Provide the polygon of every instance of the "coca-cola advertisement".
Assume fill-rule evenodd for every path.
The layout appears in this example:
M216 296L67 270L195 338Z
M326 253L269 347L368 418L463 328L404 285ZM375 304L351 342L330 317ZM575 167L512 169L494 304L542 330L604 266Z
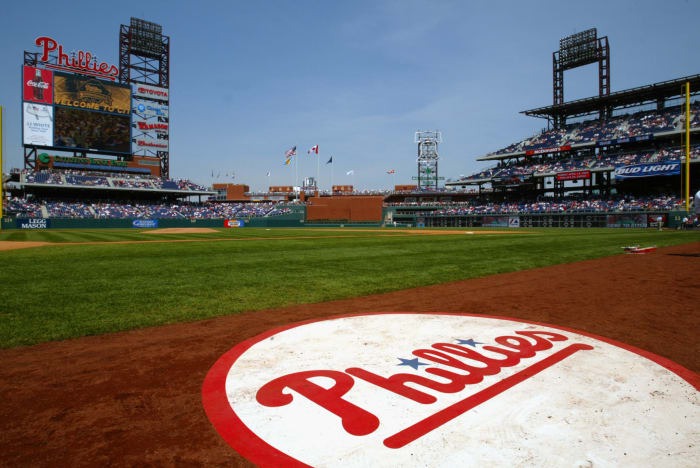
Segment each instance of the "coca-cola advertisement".
M23 66L23 99L26 101L48 104L53 104L53 72L49 70L28 66Z

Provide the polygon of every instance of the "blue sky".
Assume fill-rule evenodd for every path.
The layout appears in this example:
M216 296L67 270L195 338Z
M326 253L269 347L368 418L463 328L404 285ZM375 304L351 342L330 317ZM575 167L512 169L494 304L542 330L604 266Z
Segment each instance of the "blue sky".
M118 28L133 16L161 24L171 39L171 178L189 178L201 184L233 181L223 175L235 172L235 181L259 190L271 185L293 185L295 166L283 166L285 150L297 145L299 178L317 175L316 159L305 153L312 145L320 145L320 188L330 187L332 166L324 164L332 154L334 184L354 183L360 189L382 189L410 181L416 170L415 130L441 130L444 141L440 146L440 175L451 178L487 167L475 158L538 132L547 122L521 115L518 111L552 104L552 55L561 37L593 27L610 40L613 91L700 73L700 0L582 1L297 1L103 2L73 1L68 4L33 0L30 5L15 1L4 4L0 18L0 104L4 109L3 168L22 167L20 100L20 68L24 50L37 51L33 40L40 35L52 36L69 49L90 50L103 61L118 63ZM597 65L591 65L565 73L565 100L597 95ZM385 173L395 168L394 177Z

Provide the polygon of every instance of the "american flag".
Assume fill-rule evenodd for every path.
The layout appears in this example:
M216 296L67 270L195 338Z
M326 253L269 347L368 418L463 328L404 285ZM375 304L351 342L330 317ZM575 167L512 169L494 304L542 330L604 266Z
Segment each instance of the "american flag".
M395 170L393 169L389 170L388 169L387 174L394 174L395 172Z
M285 156L287 156L289 158L293 156L296 156L296 146L294 146L287 151L285 152Z

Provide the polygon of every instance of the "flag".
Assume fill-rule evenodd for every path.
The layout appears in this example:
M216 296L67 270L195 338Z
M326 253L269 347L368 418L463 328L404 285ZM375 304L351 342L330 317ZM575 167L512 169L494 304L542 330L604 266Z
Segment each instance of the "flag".
M326 164L331 164L333 161L333 157L331 156L327 162Z
M393 169L389 170L388 169L387 174L394 174L395 172L395 170Z
M285 165L289 165L291 161L291 157L292 156L288 157L284 163Z
M319 147L320 146L316 145L307 151L308 154L312 154L313 153L318 154Z
M267 175L267 177L270 177L271 174L268 170Z
M295 146L286 151L285 153L285 157L286 155L289 160L291 157L296 155L296 146Z
M351 171L346 172L346 175L354 175L354 170L349 170Z

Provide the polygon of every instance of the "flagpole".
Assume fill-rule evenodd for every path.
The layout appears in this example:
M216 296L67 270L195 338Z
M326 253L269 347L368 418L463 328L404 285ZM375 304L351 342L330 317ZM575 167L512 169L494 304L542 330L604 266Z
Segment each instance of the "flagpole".
M334 162L335 161L331 160L331 183L330 190L332 196L333 194L333 189L334 171ZM332 156L331 157L332 159Z
M294 187L298 186L298 159L295 154L295 182Z
M317 151L316 155L317 161L317 173L316 188L320 196L320 156Z

